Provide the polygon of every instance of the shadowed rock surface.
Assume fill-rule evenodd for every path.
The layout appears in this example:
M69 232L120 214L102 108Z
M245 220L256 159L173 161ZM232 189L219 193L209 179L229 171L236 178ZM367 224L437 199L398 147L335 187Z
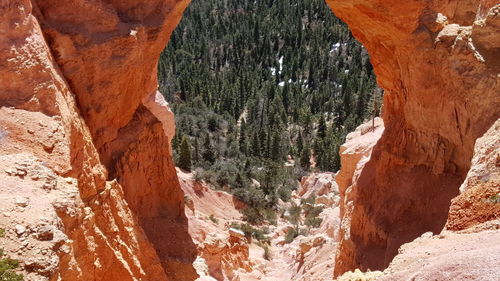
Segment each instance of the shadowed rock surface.
M494 52L498 58L498 40L490 38L495 32L482 32L486 30L498 30L498 6L496 1L386 1L339 0L327 2L335 13L349 25L353 34L367 49L370 54L379 85L385 89L383 113L385 129L381 139L373 149L372 157L365 166L352 190L353 197L345 203L353 206L352 212L340 214L351 223L343 226L335 271L336 275L357 268L374 270L385 268L396 254L399 246L414 239L427 231L438 233L442 230L447 220L451 199L459 194L459 187L464 180L469 169L476 139L484 134L500 116L500 103L497 62L489 52Z

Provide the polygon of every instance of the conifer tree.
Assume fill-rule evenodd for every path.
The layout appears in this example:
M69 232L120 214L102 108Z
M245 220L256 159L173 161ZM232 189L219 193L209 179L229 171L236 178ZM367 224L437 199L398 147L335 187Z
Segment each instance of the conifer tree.
M300 160L300 164L303 169L308 170L310 166L310 149L307 145L302 151L301 157Z
M275 132L273 136L271 152L271 159L275 161L280 161L281 159L281 153L280 138L277 132Z
M261 156L260 145L261 145L260 142L259 136L257 131L254 131L251 144L252 148L251 146L252 151L252 155L256 157L260 157Z
M178 167L185 170L190 171L192 163L191 162L191 149L189 143L188 137L184 135L182 138L180 146L180 150Z
M302 134L300 131L298 134L297 141L297 145L296 143L297 149L297 153L298 151L299 155L301 155L300 153L302 152L303 148L303 141Z
M204 147L205 151L204 151L202 156L204 160L212 164L215 162L215 155L210 140L210 135L206 133L206 137L204 143Z
M324 139L326 136L326 131L327 129L326 122L323 115L321 115L319 119L318 129L317 134L319 138Z
M246 130L246 124L244 120L241 121L239 140L239 148L241 153L245 155L247 154L247 149Z

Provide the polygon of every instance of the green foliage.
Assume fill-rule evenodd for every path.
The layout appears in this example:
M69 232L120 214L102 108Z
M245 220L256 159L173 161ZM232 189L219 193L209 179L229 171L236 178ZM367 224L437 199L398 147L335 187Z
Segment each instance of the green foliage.
M252 224L259 224L263 222L264 222L264 216L260 208L252 207L246 207L242 210L243 218L244 220Z
M307 226L314 228L318 228L321 224L323 220L322 218L315 217L309 216L305 218L304 223Z
M494 204L499 204L500 202L500 194L496 194L498 195L493 195L489 197L485 200L487 203Z
M267 260L271 260L271 252L268 245L266 245L262 248L264 249L263 258Z
M182 169L189 171L191 170L191 164L192 166L191 159L191 149L189 143L188 137L184 135L182 138L180 146L180 151L179 160L177 165Z
M316 228L320 226L322 222L322 218L318 217L321 212L323 211L323 207L315 206L308 205L304 207L305 211L305 217L304 224L309 227Z
M208 133L205 138L204 145L204 151L202 155L203 159L209 163L209 164L213 164L215 162L216 158L210 139L210 135Z
M209 218L213 223L218 224L218 220L212 213L209 217Z
M282 187L277 190L279 198L283 201L286 202L288 202L291 198L292 189L284 187Z
M299 237L299 232L297 228L293 228L287 232L285 236L284 241L287 243L291 243L298 235Z
M254 227L247 223L243 224L235 223L237 222L232 222L230 226L233 228L241 230L245 235L247 239L249 239L253 238L261 242L269 242L270 238L266 235L270 233L269 232L268 229L259 229Z
M308 170L310 166L310 158L311 156L309 147L306 146L302 151L302 153L300 159L300 164L303 169Z
M3 249L0 249L0 281L20 281L24 280L23 275L19 274L18 275L15 271L19 265L19 261L4 256L4 254Z
M1 228L0 229L0 238L3 238L5 235L5 229Z
M300 221L300 217L302 210L301 206L295 205L293 202L292 205L288 210L288 214L287 218L289 222L295 225L298 225Z
M278 200L288 201L301 176L310 169L336 172L340 167L339 148L348 133L364 120L379 113L381 95L376 89L376 80L366 51L352 36L346 25L333 15L324 0L284 0L262 1L223 0L219 1L194 1L187 9L181 22L172 34L168 47L162 52L158 65L158 74L160 89L170 103L176 117L176 136L173 140L173 151L180 167L187 170L195 169L195 180L204 180L218 188L224 187L249 206L245 216L251 223L274 222L276 218L270 214L275 211ZM289 154L295 159L295 168L284 164ZM310 167L311 154L316 158L316 167ZM261 184L252 184L255 179Z
M316 198L315 195L312 195L307 198L303 199L301 199L301 205L314 205L315 203Z

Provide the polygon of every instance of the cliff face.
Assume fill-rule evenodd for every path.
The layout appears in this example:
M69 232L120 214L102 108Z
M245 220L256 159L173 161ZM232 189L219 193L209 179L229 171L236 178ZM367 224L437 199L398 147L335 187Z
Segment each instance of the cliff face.
M327 1L333 11L348 24L354 34L369 51L378 82L385 89L383 115L385 130L380 140L374 148L371 157L362 170L351 192L353 196L342 203L352 205L352 211L340 214L351 224L343 224L335 271L336 275L355 268L372 269L384 268L392 260L401 244L412 240L427 231L438 232L443 228L447 219L451 199L458 195L460 186L469 169L476 139L484 134L500 116L500 87L498 81L498 66L499 48L498 35L500 15L496 1L451 1L341 0Z
M197 251L188 233L183 197L171 158L170 141L173 135L173 116L156 90L156 61L189 1L176 0L131 1L103 0L12 0L0 2L0 107L0 184L1 227L7 231L1 242L8 254L23 261L24 271L33 281L40 277L65 280L191 280L197 276L192 266ZM378 269L387 266L401 244L412 240L427 231L439 232L448 220L448 229L462 229L475 224L465 219L468 209L481 208L478 220L488 221L487 214L498 211L467 204L472 199L494 194L499 186L471 172L465 193L455 199L449 216L450 200L459 193L459 187L468 173L476 139L484 134L500 116L499 55L499 7L493 0L435 0L431 1L365 0L327 0L335 13L349 24L353 33L368 49L380 84L384 89L384 132L370 154L371 149L355 152L364 162L352 158L337 178L341 195L341 214L343 218L335 270L336 275L353 268ZM490 141L481 147L499 147ZM493 127L493 139L498 133L497 127Z
M474 154L471 164L471 168L464 182L460 188L461 194L452 200L447 222L446 229L456 231L478 226L492 220L498 219L500 215L500 120L497 120L494 124L482 137L477 140L475 147Z
M7 230L7 253L25 262L26 274L48 276L65 280L193 280L196 274L191 264L196 256L195 247L188 234L182 194L171 158L170 143L174 127L173 116L157 91L156 70L157 59L189 1L149 1L145 4L134 1L38 1L19 0L1 2L0 73L2 91L0 95L0 132L2 173L1 200L5 218L0 226ZM39 230L48 228L50 235L40 235Z

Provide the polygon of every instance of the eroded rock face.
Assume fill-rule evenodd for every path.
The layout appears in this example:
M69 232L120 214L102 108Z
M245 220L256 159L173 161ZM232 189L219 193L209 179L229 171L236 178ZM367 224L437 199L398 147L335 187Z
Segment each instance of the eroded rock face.
M50 277L63 280L192 280L197 277L192 264L196 256L195 247L188 234L183 198L171 157L170 144L174 129L173 116L156 92L156 65L158 57L189 1L150 1L142 3L135 1L57 1L16 0L1 2L0 39L0 110L1 174L0 197L3 215L0 226L7 231L5 248L8 254L24 262L25 274L33 280Z
M373 150L371 157L362 170L352 191L355 197L343 203L350 202L352 211L348 214L349 224L343 223L342 237L336 261L335 275L357 268L374 270L386 267L396 254L399 246L429 231L439 233L446 223L451 199L459 194L459 188L469 169L476 139L484 134L500 116L500 103L497 61L499 56L498 49L498 8L496 1L484 0L451 1L343 0L327 1L333 11L348 24L354 34L369 51L378 82L385 90L383 115L385 126L384 134Z
M496 269L500 266L500 258L498 254L500 247L498 243L500 240L500 231L496 230L483 231L479 233L452 233L444 231L443 233L434 236L430 233L426 233L412 242L404 245L399 249L399 253L384 272L384 275L376 279L385 281L394 280L404 280L411 276L412 280L420 281L429 280L493 280L498 279L498 273Z
M189 2L184 0L124 1L107 1L13 0L0 2L0 87L0 144L2 221L0 227L7 229L6 251L14 257L25 261L24 270L29 277L68 280L190 280L196 276L191 264L195 257L195 247L188 235L183 198L170 156L170 140L173 127L172 119L158 117L168 111L156 97L156 60ZM446 222L451 198L455 197L469 169L476 139L484 134L499 117L498 48L499 7L494 0L447 0L419 1L379 0L327 0L336 14L350 25L353 33L368 49L380 84L384 89L384 134L365 161L352 161L350 171L338 176L341 199L342 230L335 270L336 274L355 268L376 269L385 267L396 253L399 246L427 231L439 232ZM47 234L46 229L53 229L53 235Z
M205 280L210 277L219 280L241 280L241 274L252 271L253 262L250 260L249 253L250 242L240 230L230 227L231 222L241 222L242 214L238 211L245 207L245 204L226 192L212 189L205 183L195 181L192 174L177 169L181 187L185 194L184 199L187 207L185 211L189 221L189 234L197 246L197 252L198 256L195 265L200 277L197 281Z
M471 167L464 182L460 188L461 194L452 200L447 222L446 229L455 231L467 229L488 221L500 218L500 120L497 120L489 130L480 138L476 142L474 156L471 163Z
M318 197L324 196L328 194L334 195L338 194L338 188L337 184L334 180L334 173L313 173L309 175L302 177L300 186L297 191L297 196L303 199L307 199L311 197L311 196Z

